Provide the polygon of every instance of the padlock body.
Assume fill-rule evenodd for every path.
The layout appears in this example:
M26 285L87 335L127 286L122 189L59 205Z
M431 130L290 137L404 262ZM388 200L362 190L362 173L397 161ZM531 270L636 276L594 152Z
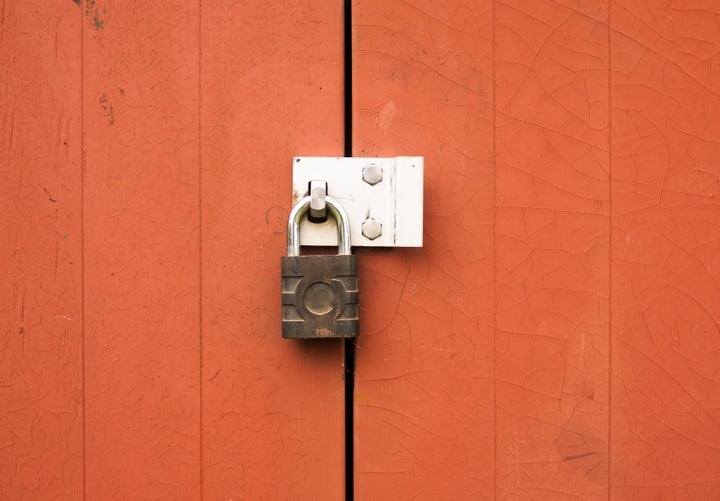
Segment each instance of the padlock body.
M353 255L308 255L281 257L282 319L282 334L284 338L306 339L317 338L352 338L359 335L358 279L357 268L357 257Z

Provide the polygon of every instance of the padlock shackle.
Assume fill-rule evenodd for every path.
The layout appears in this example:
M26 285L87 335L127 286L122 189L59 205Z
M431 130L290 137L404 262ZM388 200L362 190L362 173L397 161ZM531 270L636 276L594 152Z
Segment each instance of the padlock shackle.
M332 197L326 196L325 201L328 213L332 214L337 223L338 243L338 255L350 255L351 251L350 228L349 219L347 214L341 205ZM311 196L306 196L299 201L292 209L288 218L287 233L288 238L287 243L287 250L288 256L299 256L300 252L300 240L299 229L301 219L310 208L311 200Z

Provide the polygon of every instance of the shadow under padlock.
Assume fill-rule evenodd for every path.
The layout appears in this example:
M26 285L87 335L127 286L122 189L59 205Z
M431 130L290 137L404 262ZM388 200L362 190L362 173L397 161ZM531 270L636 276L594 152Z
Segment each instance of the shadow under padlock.
M289 214L287 231L288 241L288 256L281 257L282 319L282 334L283 338L302 339L329 338L353 338L359 335L358 277L357 257L351 254L350 237L350 227L348 217L341 205L330 197L325 197L326 211L336 219L338 231L338 255L300 255L300 239L299 230L300 222L309 210L311 203L311 196L306 196L298 202Z

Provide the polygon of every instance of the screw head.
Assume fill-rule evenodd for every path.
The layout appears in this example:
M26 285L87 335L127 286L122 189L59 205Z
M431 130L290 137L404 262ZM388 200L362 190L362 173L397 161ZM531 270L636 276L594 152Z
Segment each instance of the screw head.
M367 183L371 185L375 185L383 180L383 172L382 168L374 164L370 164L364 168L362 172L363 180Z
M363 236L370 240L374 240L382 235L382 224L378 221L373 218L367 218L362 224L362 232Z

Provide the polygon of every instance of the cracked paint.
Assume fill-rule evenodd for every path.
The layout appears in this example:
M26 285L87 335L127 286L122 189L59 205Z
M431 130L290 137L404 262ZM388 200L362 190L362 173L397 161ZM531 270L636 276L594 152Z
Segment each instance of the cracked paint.
M360 255L362 331L356 342L355 499L448 499L454 496L478 499L493 493L493 435L492 226L493 222L492 65L492 7L490 2L451 2L450 6L426 2L405 3L358 1L353 7L357 43L354 50L354 155L363 156L423 155L430 168L425 173L425 240L423 248Z
M112 23L103 20L110 2L85 0L84 40L98 41L97 32L102 29L102 43L84 43L82 56L84 185L83 210L85 373L85 494L88 499L117 498L194 498L200 496L200 463L201 439L200 417L199 292L199 144L198 71L199 5L188 3L169 9L154 3L114 10Z
M63 239L63 233L81 233L80 141L67 142L80 136L80 66L78 56L81 18L72 2L3 2L0 31L0 222L0 499L81 499L83 494L82 351L81 243L76 239Z
M294 0L279 2L238 2L202 3L201 118L203 364L203 499L344 499L344 394L342 342L294 343L280 338L280 308L274 306L279 298L279 256L286 252L286 228L291 199L291 164L293 155L342 156L342 1Z
M720 9L714 0L547 0L353 1L353 145L357 156L425 156L425 245L422 249L360 250L362 333L356 342L355 425L355 495L357 499L715 499L720 497L720 37ZM179 3L173 6L87 0L56 2L3 2L0 24L0 499L174 499L341 499L344 487L342 344L286 342L280 338L278 256L284 252L292 156L343 154L342 1Z
M720 496L720 421L717 377L720 366L720 269L716 266L720 248L720 84L718 80L720 37L718 4L698 3L695 10L676 2L656 6L651 13L643 2L622 2L613 9L612 58L615 70L612 75L612 192L613 196L612 241L612 424L611 493L619 498L711 499Z
M499 498L569 496L587 499L607 499L608 410L609 252L608 66L607 3L597 2L591 14L560 6L552 10L547 3L502 2L496 5L495 69L496 89L495 265L496 467L496 493Z
M712 3L581 2L455 1L441 7L420 1L395 5L367 0L356 5L355 96L356 155L424 154L426 158L426 246L403 256L363 256L363 299L371 292L358 352L356 392L356 498L449 498L460 494L479 499L626 499L635 498L712 499L720 492L720 461L714 460L718 433L717 398L719 288L719 140L718 87L719 13ZM382 122L386 102L398 103L392 122ZM491 25L478 30L477 19L491 19ZM487 157L492 160L490 177L485 177ZM468 155L468 140L477 153Z

